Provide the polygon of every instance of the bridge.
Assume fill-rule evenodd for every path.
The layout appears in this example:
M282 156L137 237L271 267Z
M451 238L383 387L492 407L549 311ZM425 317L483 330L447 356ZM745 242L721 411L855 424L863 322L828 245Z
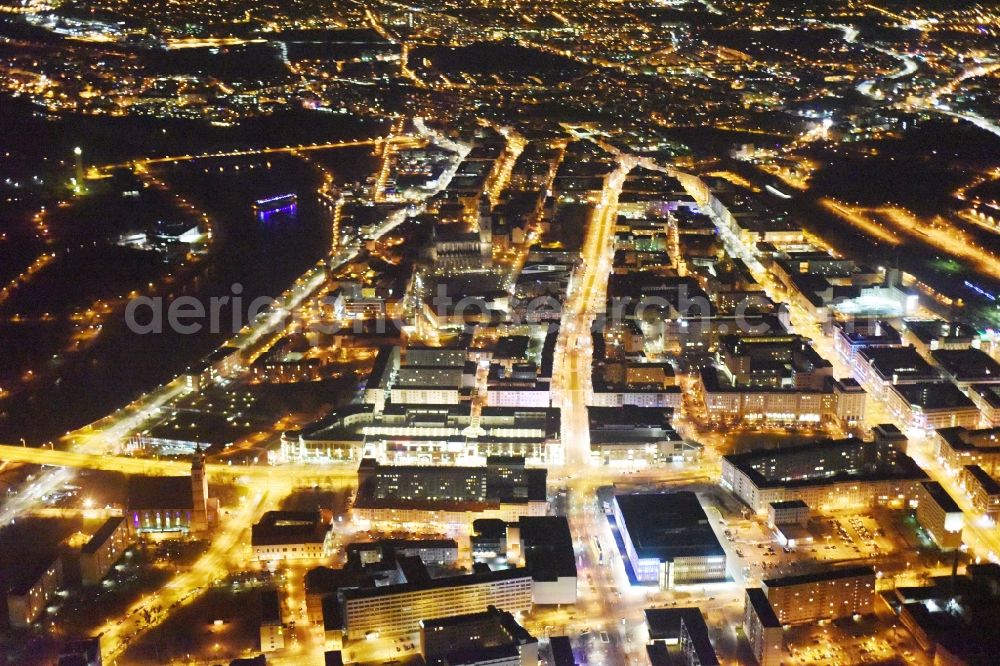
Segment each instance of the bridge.
M190 474L190 463L185 461L149 459L125 456L78 452L10 445L0 445L0 461L6 462L119 472L127 475L186 476ZM336 466L285 465L277 466L253 465L249 466L208 463L205 467L209 477L219 480L245 479L249 481L282 480L300 486L317 484L345 486L356 478L356 471L352 467Z

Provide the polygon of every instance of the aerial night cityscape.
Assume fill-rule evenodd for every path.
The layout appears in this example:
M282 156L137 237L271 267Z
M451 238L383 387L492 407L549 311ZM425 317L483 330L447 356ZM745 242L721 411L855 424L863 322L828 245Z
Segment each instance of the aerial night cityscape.
M152 0L0 0L0 573L0 666L190 665L609 666L1000 665L1000 5L993 0Z

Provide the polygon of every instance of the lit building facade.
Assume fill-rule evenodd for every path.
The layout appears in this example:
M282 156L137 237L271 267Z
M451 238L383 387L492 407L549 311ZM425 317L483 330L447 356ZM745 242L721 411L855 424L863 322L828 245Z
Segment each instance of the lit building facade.
M63 566L61 557L57 555L49 559L40 560L39 564L25 574L21 581L13 586L7 593L8 620L11 627L18 628L28 627L44 614L47 606L63 583Z
M743 628L754 657L760 666L778 666L783 658L783 627L763 590L759 588L747 588L744 603Z
M961 480L966 490L971 497L973 507L976 511L989 517L995 521L1000 514L1000 483L978 465L966 465L963 469Z
M408 583L365 589L346 590L342 593L343 603L344 636L348 640L354 640L373 635L393 636L419 631L421 620L484 612L491 606L514 614L529 612L532 607L532 581L530 573L523 569L507 569L493 572L431 580L421 583Z
M831 620L858 614L863 615L873 612L876 576L873 568L862 566L824 571L810 574L763 580L761 588L779 621L783 625L794 625L811 623L821 620Z
M720 544L697 497L691 492L616 495L612 503L612 512L625 548L625 556L629 559L638 582L642 584L654 584L664 589L671 589L679 585L724 581L727 575L725 551Z
M123 517L112 517L107 520L81 549L80 558L81 580L84 585L94 585L100 582L107 574L113 565L121 559L131 542L131 536L128 524Z
M943 487L936 481L926 481L918 485L915 500L917 504L916 511L916 518L921 527L925 530L942 550L952 550L959 547L962 542L962 531L964 527L964 515L960 508Z
M915 496L917 483L927 479L926 473L901 450L907 440L892 426L878 426L874 443L866 443L859 439L829 440L776 450L758 450L723 456L720 485L732 492L758 514L766 515L771 503L800 500L809 506L823 510L858 508L879 505L901 506Z

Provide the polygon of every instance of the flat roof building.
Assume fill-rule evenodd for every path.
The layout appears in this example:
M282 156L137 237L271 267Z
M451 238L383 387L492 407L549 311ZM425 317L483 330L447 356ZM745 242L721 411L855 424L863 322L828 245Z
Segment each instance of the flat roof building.
M613 500L612 511L636 580L641 583L655 584L665 589L671 589L678 585L722 581L726 580L726 555L695 493L686 492L616 495Z
M701 446L686 442L672 427L673 408L639 407L631 405L617 407L587 406L590 437L590 451L592 460L595 464L637 466L697 459L701 454Z
M57 554L40 559L28 564L20 579L7 592L8 619L11 627L18 628L28 627L44 614L49 601L53 598L63 582L63 566L61 556Z
M371 459L362 460L358 470L358 489L353 509L356 518L367 520L398 522L425 522L429 520L467 524L473 516L496 517L509 521L517 520L521 516L542 516L547 512L546 469L526 468L522 457L490 457L485 467L393 466L381 465Z
M256 561L277 561L328 557L332 552L332 532L329 522L324 520L320 512L300 511L269 511L264 514L259 522L252 526L251 535L251 545L252 559Z
M795 524L796 525L804 526L809 518L810 512L808 504L800 499L787 500L770 502L768 506L768 525L772 527Z
M904 319L903 324L904 334L909 342L914 345L923 353L927 353L940 349L968 349L979 338L976 329L966 324L941 320Z
M576 659L574 657L570 640L567 636L552 636L549 641L552 654L552 666L578 666Z
M107 574L115 563L124 555L125 551L132 542L127 523L123 517L112 517L107 520L92 536L88 542L81 548L80 557L81 578L83 585L94 585L100 582Z
M984 424L989 427L1000 427L1000 384L973 384L968 389L968 395L973 402L980 410L983 418Z
M529 572L521 567L496 571L486 571L465 575L369 588L348 589L341 592L344 635L349 641L372 635L392 636L418 631L420 620L483 612L491 606L514 613L531 611L532 605L532 580Z
M974 429L963 427L938 428L934 436L935 455L947 467L956 473L967 465L976 464L992 475L1000 474L1000 428Z
M682 663L688 666L716 666L720 663L709 636L707 627L700 609L694 607L645 609L644 613L650 639L653 643L660 642L666 645L676 645Z
M979 423L981 414L975 404L952 382L925 382L890 386L886 393L888 408L909 428L928 430L951 427L976 427Z
M942 349L931 352L931 356L936 364L941 368L946 378L950 380L960 387L964 388L974 384L1000 384L1000 364L989 355L978 349L969 348L960 350Z
M763 590L758 587L746 589L744 604L743 627L755 659L760 666L776 666L781 663L783 656L783 627Z
M574 604L577 600L577 574L575 550L567 519L563 516L523 516L517 523L520 552L524 567L531 572L533 583L533 602L537 605Z
M803 624L873 612L875 588L875 570L868 566L857 566L823 571L807 574L763 580L761 588L782 625Z
M823 510L881 505L901 506L915 495L917 483L927 479L927 475L902 449L907 439L893 426L878 426L873 444L854 438L821 441L779 449L764 449L723 456L720 485L731 491L757 513L765 516L772 502L801 500L809 506Z
M886 322L878 320L873 321L854 320L847 322L834 322L834 346L837 352L848 362L853 362L858 351L864 348L873 347L888 347L899 346L902 342L900 334L896 329Z
M260 648L264 654L285 648L284 629L280 597L276 589L268 589L261 592L261 615L259 628Z
M495 456L522 456L533 464L562 460L560 409L548 407L483 406L474 422L471 403L459 404L386 404L383 410L377 412L373 405L345 405L304 428L282 433L282 455L290 461L346 461L369 457L390 464L454 464L461 459Z
M858 350L852 365L855 376L862 385L875 395L882 397L890 385L910 384L935 381L941 378L939 372L925 360L913 346L899 347L866 347Z
M973 509L995 520L1000 513L1000 483L978 465L967 465L963 467L962 480L966 490L972 498Z
M420 652L428 666L494 662L469 661L486 655L497 656L496 648L502 648L504 654L512 655L511 663L517 666L536 666L538 662L538 640L519 624L511 613L489 605L486 611L420 621Z
M931 537L941 550L952 550L959 547L962 542L962 531L964 527L964 515L957 503L937 481L927 481L919 484L916 499L917 504L916 513L917 522Z
M385 539L372 542L353 543L346 546L346 550L349 562L356 561L360 565L390 561L398 556L413 557L418 557L426 564L432 564L447 566L455 564L458 558L458 543L453 539Z
M713 367L707 367L698 372L698 387L709 417L717 423L760 423L793 424L833 422L850 428L864 421L867 393L855 379L847 378L837 380L823 374L814 375L800 385L751 385L735 386L720 378L720 371Z
M100 636L67 641L60 650L59 659L55 666L102 666L102 657L100 641Z

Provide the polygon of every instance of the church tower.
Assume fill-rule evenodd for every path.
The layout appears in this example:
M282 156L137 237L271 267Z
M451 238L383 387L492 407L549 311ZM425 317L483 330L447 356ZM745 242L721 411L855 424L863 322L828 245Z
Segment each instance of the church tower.
M208 485L205 467L205 457L199 445L192 461L191 472L192 494L192 505L191 528L192 532L205 532L209 529L208 512Z
M488 196L483 194L480 199L478 218L478 227L480 250L481 257L485 261L487 266L492 264L493 241L492 237L493 223L492 206Z

